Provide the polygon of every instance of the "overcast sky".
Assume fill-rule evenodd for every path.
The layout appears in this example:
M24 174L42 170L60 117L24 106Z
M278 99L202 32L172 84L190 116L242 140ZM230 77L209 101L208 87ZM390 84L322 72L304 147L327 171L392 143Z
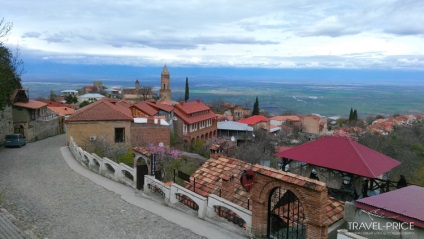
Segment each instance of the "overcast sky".
M258 1L235 0L231 1L213 0L184 1L96 0L38 0L2 0L0 14L7 22L13 22L13 31L4 41L8 44L18 44L23 53L23 58L37 59L44 61L84 64L118 64L139 66L160 65L166 64L174 66L213 66L283 68L316 68L403 69L420 70L424 69L424 0L348 0L323 1L292 0Z

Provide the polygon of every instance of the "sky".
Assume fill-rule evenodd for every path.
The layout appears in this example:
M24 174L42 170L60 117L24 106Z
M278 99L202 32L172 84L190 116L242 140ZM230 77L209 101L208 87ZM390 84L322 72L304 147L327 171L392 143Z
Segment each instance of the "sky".
M131 0L126 1L106 0L86 0L82 1L68 0L15 0L11 1L1 0L0 18L13 23L13 29L7 37L1 40L8 46L18 46L21 52L21 56L31 70L37 66L57 64L68 65L92 65L99 66L112 65L136 67L157 66L186 67L296 69L374 69L412 71L424 71L424 0L352 0L348 1L332 0L321 1L311 0L275 0L257 1L235 0L151 1Z

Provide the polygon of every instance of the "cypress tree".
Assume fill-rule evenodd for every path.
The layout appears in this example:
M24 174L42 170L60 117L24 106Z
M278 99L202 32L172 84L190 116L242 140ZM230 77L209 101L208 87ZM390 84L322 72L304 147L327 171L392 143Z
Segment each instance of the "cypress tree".
M351 107L349 117L349 122L353 120L353 110Z
M258 97L256 97L256 100L253 107L252 115L259 115L259 106Z
M185 102L187 102L189 98L189 90L188 77L186 77L185 93Z
M358 117L356 108L353 112L353 118L352 116L353 120L353 121L357 121Z

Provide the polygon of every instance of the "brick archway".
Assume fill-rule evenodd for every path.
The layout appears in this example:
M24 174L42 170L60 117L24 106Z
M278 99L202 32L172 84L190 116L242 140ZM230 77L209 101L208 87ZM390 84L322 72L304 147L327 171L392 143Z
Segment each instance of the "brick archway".
M326 207L328 203L327 189L324 183L293 174L271 169L262 168L256 171L256 179L251 192L252 206L252 230L255 235L261 237L266 237L267 233L268 213L268 199L273 190L274 189L280 187L291 191L299 200L303 207L305 217L306 231L307 238L328 238L328 227L325 223L326 219Z

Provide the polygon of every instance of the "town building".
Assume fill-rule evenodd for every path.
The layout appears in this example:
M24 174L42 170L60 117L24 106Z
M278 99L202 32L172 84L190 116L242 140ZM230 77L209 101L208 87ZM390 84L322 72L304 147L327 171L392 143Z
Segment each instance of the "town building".
M104 99L95 102L77 111L66 120L67 132L67 142L69 143L71 136L77 144L87 150L92 150L96 142L101 140L110 145L125 145L129 147L145 146L146 144L163 142L166 146L170 144L170 130L169 125L164 118L151 117L153 115L133 115L131 110L125 102L108 99Z
M285 238L288 234L295 238L328 238L329 234L336 233L337 228L336 224L343 219L344 203L327 196L326 188L324 183L294 174L259 165L253 165L234 158L225 157L219 154L208 160L191 176L190 181L184 185L187 189L203 197L212 198L219 202L213 208L217 216L225 218L229 221L245 229L249 234L261 238ZM247 190L242 183L246 174L252 175L251 187ZM190 204L190 200L183 196L184 200L179 202ZM249 217L244 214L246 210L251 213Z
M253 139L253 127L251 127L245 124L232 121L223 121L217 123L218 134L218 138L221 138L230 139L234 138L235 141L240 141L249 140Z
M328 132L327 123L327 119L324 117L319 116L315 115L301 115L300 118L301 135L307 139L308 141L314 140L320 137L326 136L327 132Z
M43 102L29 99L27 93L27 89L17 89L12 96L13 102L12 108L13 122L14 133L19 133L23 134L28 142L36 141L42 139L62 133L63 133L63 120L54 113L48 109L47 104Z
M247 118L251 116L251 110L243 107L244 106L239 105L235 105L228 103L224 105L229 109L225 111L223 115L226 116L232 117L232 120L236 121L242 119Z
M374 196L359 199L354 202L346 202L345 213L344 218L347 223L347 231L362 235L366 234L366 237L370 239L377 238L381 238L380 235L385 235L385 238L404 238L415 239L424 238L424 214L422 201L424 201L424 187L413 185Z
M205 141L213 139L217 137L217 117L212 111L210 107L198 100L191 102L181 102L178 104L174 105L174 113L175 117L174 128L174 133L182 140L187 143L192 143L195 139L199 139Z
M398 161L347 138L328 136L279 152L275 156L282 158L281 164L281 168L291 172L302 176L309 177L325 182L331 194L336 197L346 200L356 199L359 197L365 197L374 193L381 192L380 190L387 190L385 182L382 178L383 174L401 164Z
M270 128L270 119L267 118L267 117L260 115L255 115L248 118L242 119L236 122L246 124L254 128L255 130L262 129L268 132L269 132Z
M78 96L78 103L80 104L86 101L91 103L102 99L106 97L102 95L97 93L88 93L86 94L85 94Z
M139 80L135 80L135 87L131 88L126 88L122 89L122 99L129 102L133 104L144 101L151 100L155 98L156 98L157 94L152 91L151 87L143 86L145 87L140 86L140 84Z

